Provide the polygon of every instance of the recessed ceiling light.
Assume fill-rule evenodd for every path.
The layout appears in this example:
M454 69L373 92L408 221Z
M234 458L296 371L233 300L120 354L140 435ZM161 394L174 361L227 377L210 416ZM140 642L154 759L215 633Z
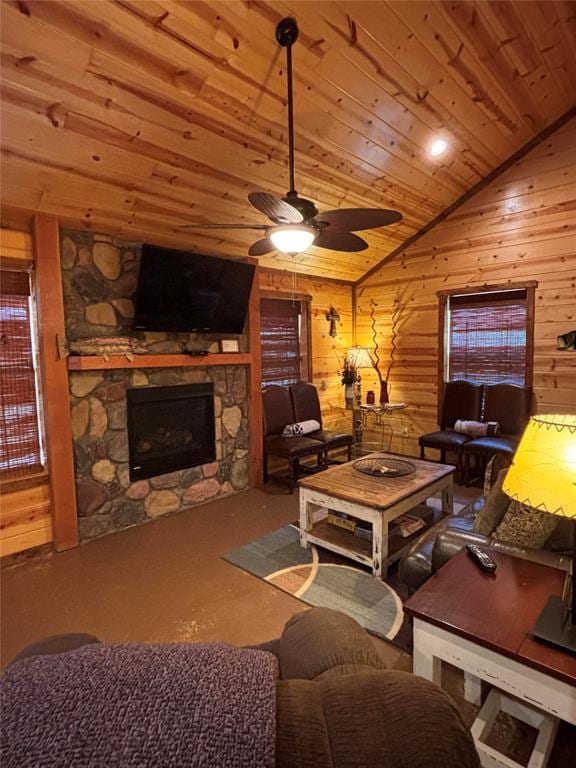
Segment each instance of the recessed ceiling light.
M431 156L436 157L444 153L448 147L448 143L443 139L439 138L434 141L430 147L429 152Z

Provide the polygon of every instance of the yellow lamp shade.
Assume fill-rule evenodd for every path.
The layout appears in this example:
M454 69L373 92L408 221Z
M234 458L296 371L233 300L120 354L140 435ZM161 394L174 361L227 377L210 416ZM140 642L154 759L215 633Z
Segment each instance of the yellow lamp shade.
M576 517L576 415L538 415L531 418L521 440L503 485L503 491L511 498L538 510L570 518Z

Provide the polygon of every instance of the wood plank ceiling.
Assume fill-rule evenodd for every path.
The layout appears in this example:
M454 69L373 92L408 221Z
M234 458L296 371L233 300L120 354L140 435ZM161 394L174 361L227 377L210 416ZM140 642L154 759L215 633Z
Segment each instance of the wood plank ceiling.
M318 2L87 0L60 2L25 0L2 3L2 194L8 221L25 211L53 212L64 224L207 253L241 257L259 234L251 231L187 232L180 228L187 223L267 223L246 201L248 191L261 189L284 194L288 187L284 56L274 43L275 24L288 14L297 18L301 32L295 56L297 188L323 209L352 206L385 207L402 211L402 223L367 234L370 250L355 255L313 248L294 258L275 253L260 260L266 266L355 281L574 104L576 75L576 7L574 2L441 2ZM436 160L428 156L429 145L437 135L446 138L450 149Z

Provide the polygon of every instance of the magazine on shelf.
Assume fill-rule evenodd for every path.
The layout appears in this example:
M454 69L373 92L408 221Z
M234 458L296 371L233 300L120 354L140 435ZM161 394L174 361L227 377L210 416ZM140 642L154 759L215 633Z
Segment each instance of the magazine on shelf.
M402 515L394 520L391 524L391 531L398 532L402 538L406 538L426 526L426 522L421 518L414 515Z

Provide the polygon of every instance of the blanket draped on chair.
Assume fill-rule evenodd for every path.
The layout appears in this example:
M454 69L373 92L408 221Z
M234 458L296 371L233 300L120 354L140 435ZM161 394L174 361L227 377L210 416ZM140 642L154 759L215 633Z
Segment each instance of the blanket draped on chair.
M271 654L257 650L233 648L222 644L169 644L155 645L133 644L94 644L63 654L30 657L17 662L4 673L0 688L2 714L0 764L5 768L114 768L188 768L273 768L275 755L277 659Z

